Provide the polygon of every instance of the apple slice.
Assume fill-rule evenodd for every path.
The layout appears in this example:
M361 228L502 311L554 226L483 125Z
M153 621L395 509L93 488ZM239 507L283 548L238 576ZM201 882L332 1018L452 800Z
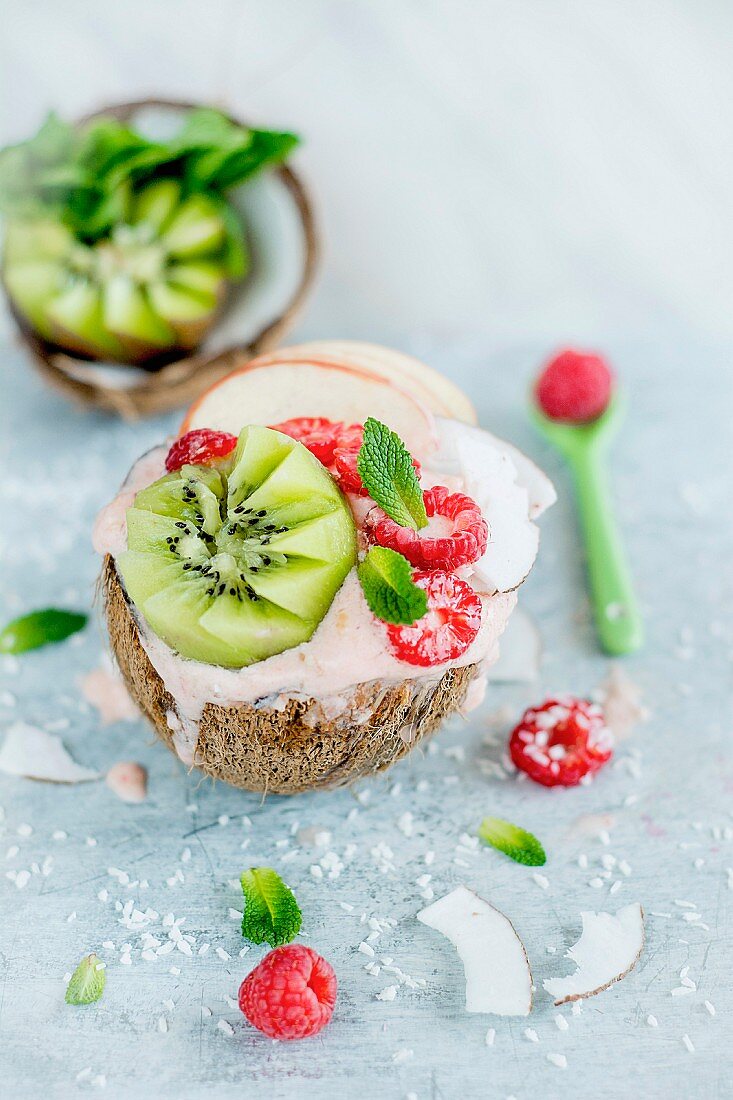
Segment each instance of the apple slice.
M463 963L466 977L466 1008L468 1012L491 1013L503 1016L527 1016L532 1008L532 976L525 948L509 919L489 903L464 886L460 886L417 914L418 920L446 936L456 948Z
M452 382L435 370L413 357L379 345L349 340L312 341L279 351L272 356L272 360L315 361L351 367L378 375L399 386L416 397L434 413L473 424L477 423L476 411L464 393Z
M255 360L224 378L204 393L190 409L180 429L181 434L196 428L209 428L238 434L245 424L272 424L299 417L321 417L349 423L362 423L370 415L387 424L401 437L410 451L423 458L436 447L435 421L431 413L415 398L383 379L365 372L337 365L302 361L279 361L274 355Z
M577 970L567 977L543 980L544 989L555 999L556 1006L597 994L628 975L637 963L644 945L644 923L642 906L637 902L620 909L616 914L587 911L581 912L582 932L578 941L566 952L566 957L576 962Z

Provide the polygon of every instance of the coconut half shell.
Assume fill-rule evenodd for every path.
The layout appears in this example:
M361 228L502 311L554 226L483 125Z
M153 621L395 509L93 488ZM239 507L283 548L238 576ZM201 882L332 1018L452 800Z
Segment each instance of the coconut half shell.
M406 680L398 684L365 683L354 687L352 706L337 718L322 718L316 699L291 699L282 710L243 703L229 707L207 702L200 721L195 765L208 775L247 790L285 794L344 785L387 768L438 729L444 719L460 709L478 667L474 664L448 670L434 679ZM175 753L173 735L168 725L167 712L175 711L175 703L142 647L133 612L117 574L113 559L108 554L104 562L101 583L112 649L130 693L153 726L159 738Z
M309 197L299 177L284 164L255 179L244 202L245 189L233 191L229 199L242 209L249 229L254 274L230 289L229 299L198 350L150 371L135 365L102 363L75 357L37 334L7 300L14 319L40 373L55 388L84 406L111 412L131 420L160 414L191 403L196 397L247 359L274 350L293 326L313 285L318 259L318 237ZM110 106L80 120L81 124L102 115L137 124L140 117L163 113L173 119L196 105L185 102L151 99ZM252 219L258 222L260 235L268 232L264 223L269 223L272 240L261 251ZM298 268L285 276L282 265L293 266L296 253ZM299 238L298 247L292 237L296 231Z

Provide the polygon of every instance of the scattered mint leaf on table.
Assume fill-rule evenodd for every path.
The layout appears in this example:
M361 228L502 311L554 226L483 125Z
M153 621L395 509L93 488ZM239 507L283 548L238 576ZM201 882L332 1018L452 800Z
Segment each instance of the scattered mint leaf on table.
M65 996L66 1003L72 1005L80 1005L94 1003L102 997L106 982L106 972L103 963L95 953L91 953L83 958L73 973L68 983Z
M364 559L358 566L357 572L369 608L377 618L389 623L410 625L422 617L427 611L427 593L412 581L412 568L404 556L386 547L372 546Z
M487 844L500 851L516 862L529 866L543 866L546 862L546 854L540 841L531 833L502 819L494 817L485 817L479 827L478 836Z
M292 891L288 888L274 869L266 867L255 867L243 872L240 879L245 901L245 906L242 923L242 935L255 944L267 943L273 948L292 941L301 928L302 915Z
M33 612L15 619L8 623L0 633L0 652L16 654L40 647L46 644L59 642L82 629L86 625L88 618L86 614L50 608Z
M417 530L426 526L428 522L421 490L411 456L401 439L384 424L371 417L365 421L363 439L357 459L357 469L364 485L375 502L399 525Z

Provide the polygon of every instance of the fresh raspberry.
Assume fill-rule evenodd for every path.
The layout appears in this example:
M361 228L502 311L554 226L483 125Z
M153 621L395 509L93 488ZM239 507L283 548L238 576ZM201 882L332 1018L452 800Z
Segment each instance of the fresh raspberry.
M599 417L605 410L610 400L614 376L605 361L599 355L567 349L553 357L539 376L535 387L536 398L542 410L550 419L575 423L586 423Z
M337 981L332 966L312 949L303 945L291 943L274 949L245 978L239 989L239 1006L249 1023L271 1038L287 1040L300 1039L317 1034L331 1019L337 995Z
M363 438L363 425L355 424L348 426L344 426L335 450L331 473L338 482L343 491L363 496L369 496L369 492L364 486L357 468L357 460ZM421 470L419 462L413 458L412 462L419 479Z
M425 570L440 569L450 571L478 560L485 553L488 537L488 527L476 502L466 494L452 493L445 486L436 486L422 493L427 516L435 521L419 531L399 525L380 509L375 508L367 515L365 525L376 543L401 553L412 565Z
M387 624L387 632L393 652L401 660L413 665L428 667L456 659L465 652L477 636L481 623L481 599L469 584L452 574L438 571L430 572L414 572L413 582L426 591L428 600L427 612L415 623L410 626Z
M207 464L230 453L237 445L237 437L228 433L206 429L193 429L174 441L166 457L165 466L169 472L174 472L186 464Z
M288 420L284 422L269 426L274 430L279 431L302 443L323 465L328 466L333 462L335 448L339 438L345 427L343 423L330 421L326 418L316 418L303 417Z
M510 736L509 750L514 764L536 782L546 786L575 786L586 776L598 771L612 756L613 735L605 723L603 713L600 707L585 700L569 697L549 698L542 706L528 709Z

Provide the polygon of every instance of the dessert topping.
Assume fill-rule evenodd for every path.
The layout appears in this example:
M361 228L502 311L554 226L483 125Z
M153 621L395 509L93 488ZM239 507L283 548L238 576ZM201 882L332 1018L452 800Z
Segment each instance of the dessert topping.
M253 867L241 874L240 879L245 901L245 908L242 921L242 934L253 943L259 944L265 942L274 948L289 942L298 934L301 926L302 915L292 891L288 888L274 869L267 867Z
M177 471L187 464L194 465L208 465L216 459L226 456L236 447L237 437L228 433L206 429L196 429L188 432L174 441L165 460L165 467L168 472Z
M427 594L427 612L413 625L388 625L387 631L390 644L396 656L407 663L420 666L431 666L458 658L468 649L478 634L481 623L481 599L467 583L454 575L439 571L413 573L413 582Z
M514 764L536 782L546 786L573 786L602 767L612 756L613 735L606 725L601 707L584 700L567 697L548 699L542 706L528 709L510 736L509 749Z
M453 570L476 561L484 554L488 539L488 526L474 500L462 493L452 493L444 486L436 486L422 493L427 517L432 520L422 534L411 528L399 525L380 509L374 509L367 515L366 524L372 537L379 545L389 547L399 552L416 567L428 570L434 569Z
M478 836L487 844L503 853L516 862L529 866L543 866L546 862L546 854L540 841L531 833L502 819L494 817L485 817L478 830Z

